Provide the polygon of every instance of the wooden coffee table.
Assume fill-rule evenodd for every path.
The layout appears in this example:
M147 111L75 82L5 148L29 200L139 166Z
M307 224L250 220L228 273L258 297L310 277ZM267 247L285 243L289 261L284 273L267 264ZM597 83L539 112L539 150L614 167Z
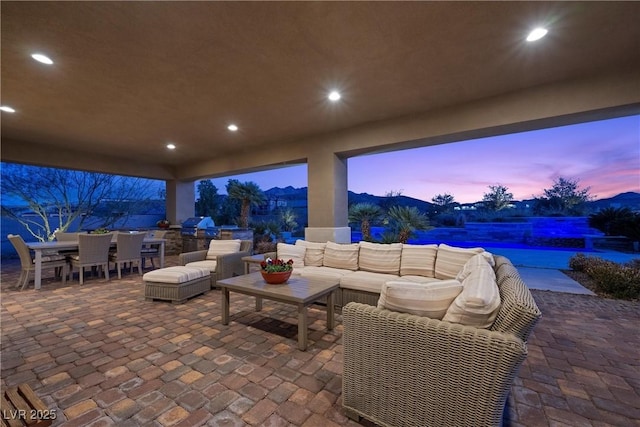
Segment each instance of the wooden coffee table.
M327 322L327 330L332 330L334 326L334 291L339 288L339 282L334 279L305 278L292 275L286 284L276 285L265 284L260 272L249 274L217 281L217 285L222 289L222 324L229 325L229 315L230 291L244 294L256 297L256 311L260 311L262 307L262 298L299 306L298 307L298 348L304 352L307 347L308 325L307 307L319 300L326 299Z

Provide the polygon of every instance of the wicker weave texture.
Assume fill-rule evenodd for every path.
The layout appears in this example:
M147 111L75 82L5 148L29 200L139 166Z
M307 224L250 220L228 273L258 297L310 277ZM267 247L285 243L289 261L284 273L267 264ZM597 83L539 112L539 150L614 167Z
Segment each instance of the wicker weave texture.
M530 334L542 315L526 284L523 282L517 270L506 257L496 257L496 269L497 279L501 300L501 306L491 330L495 331L511 333L518 337L526 343Z
M343 307L344 343L343 403L345 408L382 426L395 426L434 427L499 425L510 386L527 352L524 342L513 335L454 324L412 315L393 312L358 303L350 303Z
M217 280L238 276L244 274L244 263L241 258L251 255L253 242L248 240L242 240L239 252L222 255L217 256L216 270L215 274L211 274L210 279L210 287L215 288ZM201 250L199 251L187 252L179 255L179 261L180 265L186 265L187 263L206 260L208 250Z
M178 284L145 281L145 298L149 300L156 299L167 300L178 303L182 303L187 299L197 295L205 293L210 290L210 281L209 276L203 277L186 282Z
M356 302L370 305L377 306L378 300L381 294L343 288L340 288L336 294L336 306L342 307L351 302Z

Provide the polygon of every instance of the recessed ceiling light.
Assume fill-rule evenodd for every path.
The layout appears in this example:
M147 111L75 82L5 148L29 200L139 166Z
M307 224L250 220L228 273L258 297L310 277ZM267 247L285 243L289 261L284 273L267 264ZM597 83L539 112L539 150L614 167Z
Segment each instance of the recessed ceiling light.
M172 150L176 149L176 148L175 144L172 143L168 143L166 146L167 149Z
M537 28L536 28L530 32L526 39L529 42L536 41L544 37L548 32L548 30L544 28L540 27L539 27Z
M50 58L45 55L38 53L36 53L31 55L33 59L39 62L49 65L53 64L53 62Z
M4 111L5 112L11 113L15 113L15 109L14 109L9 106L0 106L0 110Z
M234 124L231 124L227 126L228 130L234 132L238 130L238 126Z
M335 102L339 100L340 100L341 96L339 92L337 91L333 91L329 93L328 98L330 101Z

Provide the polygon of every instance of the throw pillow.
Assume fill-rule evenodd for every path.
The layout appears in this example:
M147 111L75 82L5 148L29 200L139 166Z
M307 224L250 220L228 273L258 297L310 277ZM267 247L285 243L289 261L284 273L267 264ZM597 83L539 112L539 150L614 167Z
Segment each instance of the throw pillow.
M293 260L293 268L300 268L305 266L304 260L305 256L305 247L302 246L283 243L277 243L277 257L287 262L289 259Z
M400 263L403 245L402 243L384 244L378 244L363 241L359 243L360 246L358 264L358 268L361 270L379 273L399 275Z
M446 280L427 284L419 284L411 282L393 281L386 282L382 287L380 297L378 301L378 307L394 311L403 312L425 317L441 320L454 299L458 296L463 289L462 284L455 280Z
M435 265L435 277L439 279L453 279L464 266L467 261L473 256L484 251L484 248L462 248L449 246L445 244L439 244L437 254Z
M435 264L438 247L436 244L422 245L415 245L403 244L402 251L400 269L400 276L411 275L415 275L435 278Z
M216 260L218 255L222 255L230 253L235 253L240 251L241 243L241 239L236 239L234 240L211 240L209 246L206 257L207 260Z
M358 264L359 244L340 244L328 241L326 244L323 261L323 266L341 269L353 270L354 271L358 269Z
M462 282L470 275L473 270L480 268L491 268L491 266L484 255L486 254L484 253L473 255L468 261L467 261L463 267L458 273L455 278L458 281Z
M304 262L306 266L310 266L323 267L324 250L325 252L326 243L321 243L305 241L298 239L295 244L305 247L306 249Z
M458 323L479 328L490 328L494 321L499 311L501 300L495 274L492 268L477 268L471 272L467 278L462 282L463 286L463 290L455 299L448 309L442 320L454 323Z

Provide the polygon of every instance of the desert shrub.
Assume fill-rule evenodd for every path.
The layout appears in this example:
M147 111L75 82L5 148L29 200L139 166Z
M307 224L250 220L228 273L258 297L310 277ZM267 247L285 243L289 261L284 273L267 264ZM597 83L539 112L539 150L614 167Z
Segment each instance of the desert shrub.
M591 258L586 256L582 253L578 253L571 257L569 261L569 266L572 270L580 272L584 272Z
M436 217L436 221L439 225L447 227L453 227L457 226L457 224L456 217L452 214L441 214Z
M587 261L584 266L584 270L594 281L597 287L597 291L608 294L615 298L628 299L640 299L640 263L635 262L624 264L620 264L597 257L593 257L589 258L585 257Z
M640 258L636 258L632 260L624 264L629 267L640 270Z

